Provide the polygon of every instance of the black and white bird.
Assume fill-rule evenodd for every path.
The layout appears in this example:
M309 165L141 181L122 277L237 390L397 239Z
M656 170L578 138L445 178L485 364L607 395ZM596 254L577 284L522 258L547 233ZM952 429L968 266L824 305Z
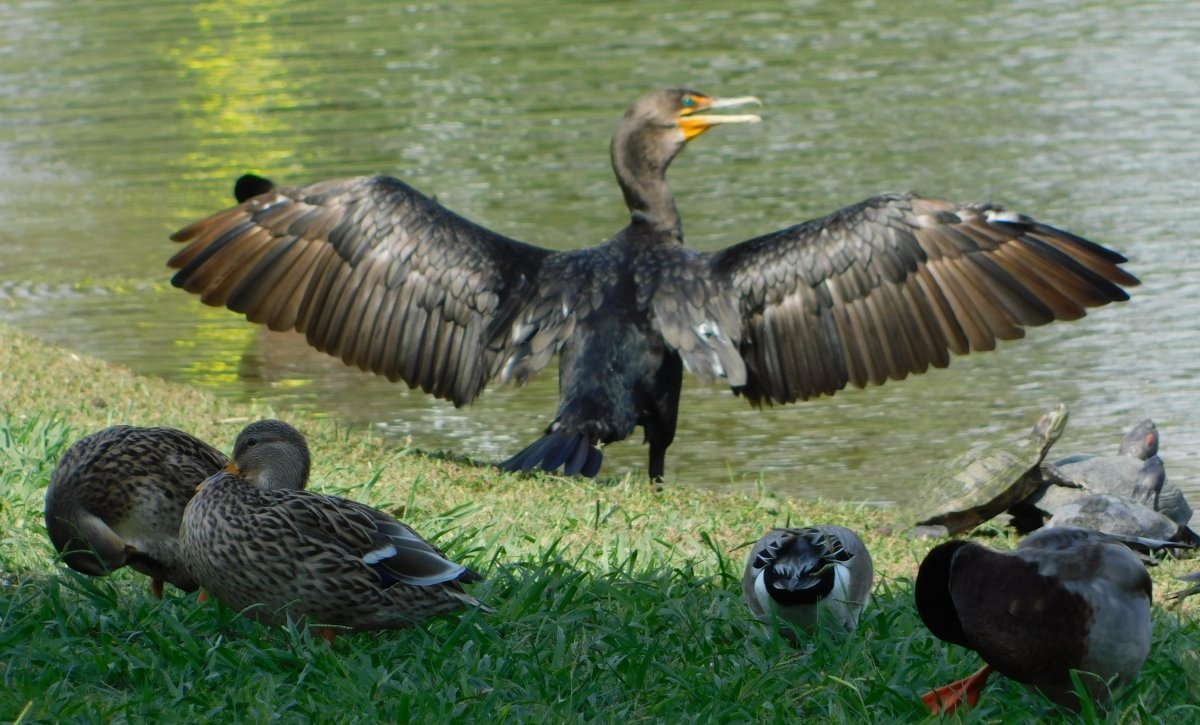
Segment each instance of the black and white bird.
M784 623L780 630L785 637L795 640L794 628L804 631L812 630L826 616L847 630L854 630L870 594L873 581L873 566L870 554L857 534L848 528L834 525L822 525L800 528L774 529L753 546L743 577L743 593L752 612L762 621Z

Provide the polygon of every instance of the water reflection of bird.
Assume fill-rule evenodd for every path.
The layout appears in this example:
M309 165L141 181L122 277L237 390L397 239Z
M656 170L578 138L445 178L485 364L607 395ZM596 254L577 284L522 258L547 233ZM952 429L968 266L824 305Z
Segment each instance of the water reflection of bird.
M721 379L756 406L792 402L948 365L950 354L992 349L996 340L1021 337L1026 326L1082 317L1086 308L1128 298L1122 288L1139 283L1119 266L1126 258L1104 247L991 204L960 204L908 194L883 194L819 218L707 254L684 248L681 221L664 173L685 143L717 124L758 121L758 116L705 113L758 99L720 99L676 88L643 96L626 112L611 141L612 163L631 215L630 223L607 242L588 249L556 252L512 240L454 214L400 181L382 176L334 180L294 189L276 188L251 176L240 193L263 192L178 232L173 239L191 243L170 260L176 285L275 329L298 329L315 347L352 364L463 405L475 399L489 380L523 382L559 352L561 398L556 416L543 437L501 465L508 470L536 468L595 476L601 464L600 444L624 439L640 424L649 447L649 474L662 478L666 449L674 439L683 367L706 383Z

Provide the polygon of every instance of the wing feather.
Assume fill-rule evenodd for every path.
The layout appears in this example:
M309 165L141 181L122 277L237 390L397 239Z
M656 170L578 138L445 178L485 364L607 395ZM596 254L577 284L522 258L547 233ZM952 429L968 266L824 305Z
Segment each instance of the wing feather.
M456 215L397 180L380 176L327 181L296 189L273 189L181 229L172 239L190 243L169 261L178 270L172 284L198 294L207 305L225 306L275 330L292 329L303 332L311 345L351 364L462 404L473 400L506 359L521 359L521 380L544 366L574 323L571 306L547 315L529 314L548 289L559 295L560 280L543 278L543 264L555 253L501 236ZM531 329L526 336L512 334L517 325ZM520 348L536 339L536 354Z
M474 581L480 577L466 567L447 559L442 551L425 540L410 527L382 512L350 500L321 494L278 497L280 509L298 533L315 543L320 550L357 561L373 570L383 588L397 582L420 586L431 586L456 581Z
M721 333L745 360L744 379L729 378L730 384L754 403L788 402L835 392L849 383L860 387L947 365L951 354L994 349L997 340L1022 337L1025 327L1081 317L1087 308L1129 298L1123 288L1138 285L1137 279L1118 266L1126 261L1120 254L1082 238L990 204L963 205L913 194L889 194L872 198L824 217L735 245L705 258L709 270L701 282L670 280L665 288L707 292L699 311L662 310L685 319L714 318L719 307L731 304L736 310L736 323L721 322ZM659 322L665 337L687 360L700 355L692 347L719 349L720 341L686 339L686 324Z

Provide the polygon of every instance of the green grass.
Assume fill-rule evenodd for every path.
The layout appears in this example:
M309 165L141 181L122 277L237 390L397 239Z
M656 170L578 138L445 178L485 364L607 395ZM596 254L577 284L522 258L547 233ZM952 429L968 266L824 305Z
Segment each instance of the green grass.
M222 607L170 589L163 601L151 597L146 579L126 569L106 579L81 576L56 563L42 523L42 500L49 475L64 449L77 438L109 423L167 424L188 430L226 449L245 421L274 414L260 405L238 406L189 389L143 378L0 328L0 610L0 720L43 721L390 722L502 721L607 722L908 722L929 719L918 696L931 687L965 676L980 664L975 654L937 642L918 621L912 601L911 578L929 544L889 534L906 524L897 513L835 503L704 492L673 485L656 494L642 480L583 481L501 475L484 466L388 447L367 433L324 420L290 417L309 436L315 456L312 486L389 509L488 578L472 590L498 611L438 619L404 631L343 636L333 646L299 627L261 627ZM843 522L861 531L879 570L873 601L854 637L821 632L795 648L753 621L739 595L747 545L771 526L788 523ZM1195 603L1175 609L1154 608L1155 644L1141 677L1108 707L1082 719L1113 722L1200 719L1200 634ZM990 683L981 706L960 717L967 722L1020 722L1070 716L1023 687L999 677ZM1156 600L1179 586L1171 578L1194 567L1183 561L1155 568ZM998 532L1000 545L1016 543Z

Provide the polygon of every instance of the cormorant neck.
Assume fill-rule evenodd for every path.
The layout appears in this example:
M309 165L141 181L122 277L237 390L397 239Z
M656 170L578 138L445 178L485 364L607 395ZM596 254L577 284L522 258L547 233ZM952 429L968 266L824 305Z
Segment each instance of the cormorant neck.
M631 227L644 226L656 234L668 236L677 241L682 241L682 224L673 195L666 181L666 169L683 145L682 133L677 134L679 139L665 138L662 130L643 126L628 127L624 122L614 134L610 148L613 168L631 215Z

